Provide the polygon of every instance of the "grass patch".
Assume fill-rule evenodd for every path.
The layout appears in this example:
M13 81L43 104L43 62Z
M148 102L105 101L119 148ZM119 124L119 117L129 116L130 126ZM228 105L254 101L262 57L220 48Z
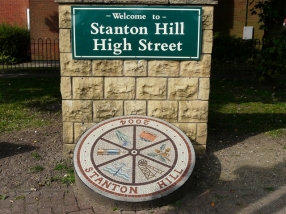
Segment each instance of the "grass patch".
M265 133L274 136L278 136L286 134L286 121L285 117L286 107L286 82L277 83L277 86L271 86L263 85L255 80L250 79L244 80L222 79L223 80L211 79L211 87L209 113L209 125L210 131L221 130L219 131L234 132L249 134Z
M44 126L50 123L48 120L44 120L41 116L43 112L47 113L49 112L58 111L58 109L54 108L55 104L60 102L61 98L60 93L60 78L11 78L9 79L0 79L0 133L2 132L23 129L23 128Z
M181 208L183 203L182 202L181 200L179 200L175 201L172 205L174 206L172 207Z
M15 196L15 200L25 200L25 196L21 195L16 197Z
M68 170L69 168L66 164L60 163L58 163L55 167L55 169L60 171L61 170Z
M74 170L72 166L68 166L67 164L63 163L58 163L55 167L56 170L63 171L65 172L65 175L61 178L61 182L65 184L70 185L74 183L75 181L75 179Z
M264 133L268 135L270 136L277 137L279 137L286 133L286 130L284 128L280 128L282 129L271 130L267 132Z
M271 191L275 191L275 188L273 187L264 187L266 188L262 188L266 191L270 191L271 193Z
M34 159L39 160L41 159L41 157L38 153L34 152L31 153L31 154Z
M9 197L6 195L0 195L0 200L4 200Z
M44 167L40 166L35 166L30 168L30 173L35 173L40 172L44 170Z

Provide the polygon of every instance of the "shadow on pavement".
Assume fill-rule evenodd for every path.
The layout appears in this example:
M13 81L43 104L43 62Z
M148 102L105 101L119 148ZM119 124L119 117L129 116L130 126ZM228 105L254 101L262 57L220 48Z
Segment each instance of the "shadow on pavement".
M282 214L286 213L286 203L285 205L286 197L285 173L285 166L286 162L285 161L276 165L272 168L261 168L248 166L239 168L235 172L238 174L236 179L222 184L213 182L213 187L204 188L198 187L182 199L182 206L179 208L177 213L200 213L204 214L209 213L217 213L230 214L234 213L251 214ZM284 171L281 171L281 174L277 175L281 182L279 183L272 182L270 176L265 176L264 173L266 171L273 174L277 172L275 168L284 167ZM257 173L256 178L260 179L261 186L251 186L252 179L245 179L245 174L248 174L250 178L254 171ZM245 182L245 186L242 186L241 182Z
M6 142L0 142L0 159L7 157L11 157L11 156L23 153L32 151L36 149L37 147L27 145L19 144L14 144Z
M179 200L180 207L174 207L174 213L189 213L210 214L214 213L231 214L235 213L248 214L286 214L286 149L282 146L286 143L284 138L271 138L261 134L258 136L245 136L239 139L235 135L229 136L227 140L236 144L225 143L229 145L215 146L220 143L210 136L210 146L207 153L203 156L197 158L195 169L193 173L194 178L193 185L189 190L187 195ZM228 137L223 134L222 138L225 139Z

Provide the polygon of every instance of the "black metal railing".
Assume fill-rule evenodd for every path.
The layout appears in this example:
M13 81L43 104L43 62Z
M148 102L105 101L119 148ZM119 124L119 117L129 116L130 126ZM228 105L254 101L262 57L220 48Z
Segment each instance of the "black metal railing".
M42 70L53 71L51 70L59 71L60 67L59 41L59 39L52 40L50 39L40 39L30 39L30 47L24 55L27 56L24 60L18 63L0 63L0 72L8 71L23 70L27 71L32 70ZM217 59L212 59L212 66L211 68L212 72L235 72L248 71L250 72L255 70L255 61L253 60L255 56L246 60L231 60L229 61ZM259 51L262 47L263 43L258 40L253 40L251 47L245 46L246 50L250 48ZM221 52L224 53L224 49L220 49ZM221 44L213 44L219 46ZM223 48L225 46L220 46ZM231 51L236 51L235 49Z
M262 48L264 44L263 42L257 39L252 40L244 40L246 41L241 40L239 45L239 50L234 49L232 45L228 46L225 44L222 45L219 43L214 44L213 50L212 61L212 66L211 68L212 72L228 72L232 73L246 72L252 73L251 72L255 71L256 65L256 60L257 55ZM215 55L214 51L215 47L222 54Z
M59 43L59 39L56 39L52 40L48 38L49 39L44 39L38 38L40 39L30 39L30 47L27 51L27 53L22 54L26 56L28 56L26 58L17 63L1 63L0 66L0 72L9 71L26 70L24 71L35 70L59 70L60 66Z

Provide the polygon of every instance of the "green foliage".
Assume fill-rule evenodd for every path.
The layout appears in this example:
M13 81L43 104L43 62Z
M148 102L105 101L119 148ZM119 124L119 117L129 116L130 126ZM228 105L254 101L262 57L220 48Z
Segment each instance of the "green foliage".
M60 163L58 163L55 167L56 170L66 170L67 168L66 164Z
M56 170L63 171L65 172L65 174L62 179L61 178L62 183L69 185L73 184L75 182L75 178L74 171L73 167L68 165L69 164L63 163L58 163L55 167Z
M1 23L0 26L0 64L10 64L19 62L27 58L30 42L30 34L28 30L24 28L17 26L13 26L5 23Z
M10 56L2 55L0 52L0 64L13 64L17 63L18 60L14 57Z
M31 153L31 154L34 159L39 160L41 159L41 157L38 153L34 152Z
M182 202L181 200L176 200L178 201L175 201L172 205L177 208L181 208L183 203Z
M261 82L272 82L275 78L279 78L285 75L285 69L286 61L285 57L286 43L286 38L285 31L281 32L281 27L277 26L282 16L278 0L260 0L258 1L252 1L253 7L250 11L252 15L256 15L259 17L260 29L264 30L263 41L263 46L261 50L256 49L255 44L255 40L244 40L231 36L226 36L218 34L214 36L213 55L213 63L218 65L228 63L246 63L250 62L252 66L256 71L257 77Z
M259 17L260 29L264 30L264 36L263 34L264 43L263 47L261 51L256 60L257 68L257 74L260 82L272 82L274 78L279 78L285 75L286 57L285 59L286 43L286 32L285 30L280 33L275 32L274 29L282 15L283 14L279 13L278 0L267 0L256 2L252 9L250 10L252 15L256 15Z
M230 36L219 33L215 33L214 35L213 48L212 58L214 63L227 63L240 62L244 62L248 60L252 60L252 58L256 55L257 51L255 47L255 41L253 40L244 40L240 38L238 38L234 36Z
M73 184L75 181L75 179L74 172L72 173L65 174L62 180L62 183L69 185Z
M283 136L286 130L284 129L286 128L282 128L278 129L272 130L265 132L265 134L273 137L279 137Z
M6 195L0 195L0 200L4 200L9 197Z
M269 192L277 190L273 187L266 187L262 189L266 190L264 191L269 191Z
M285 55L286 51L286 31L283 31L280 35L272 37L264 46L257 58L256 60L257 68L256 66L258 78L262 82L271 82L276 78L280 78L286 75L286 59Z
M275 25L278 22L277 19L279 15L279 13L275 6L277 0L266 0L264 1L260 1L256 2L256 3L251 10L250 9L252 15L258 15L259 19L259 21L257 22L261 23L259 29L263 30L266 32L268 32L270 30L271 26Z
M112 208L112 211L117 211L118 209L119 208L116 207Z
M15 200L25 200L25 196L24 195L20 195L20 196L15 197Z
M36 173L44 170L44 167L37 165L38 166L31 167L30 170L31 173Z

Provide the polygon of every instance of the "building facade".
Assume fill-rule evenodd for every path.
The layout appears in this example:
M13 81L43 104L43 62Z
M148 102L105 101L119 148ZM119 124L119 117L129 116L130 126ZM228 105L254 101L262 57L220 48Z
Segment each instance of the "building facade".
M19 0L15 1L11 0L1 0L1 6L2 10L0 10L0 23L4 22L10 24L28 28L30 30L31 38L38 40L39 38L44 39L48 38L52 40L58 38L58 4L56 4L54 0Z
M12 25L16 25L20 26L25 27L28 25L28 17L27 15L29 7L29 0L20 0L16 1L6 0L2 0L1 2L0 19L0 23L4 22Z
M243 38L244 28L246 26L253 26L253 39L262 39L264 33L263 30L258 29L262 23L259 23L259 19L258 15L251 15L251 10L260 0L219 0L219 3L215 6L214 11L214 32L220 32L226 35L233 35L238 37ZM273 0L273 5L276 9L279 14L278 19L282 23L277 23L277 26L273 26L271 29L274 33L281 30L282 24L284 19L283 14L286 15L286 0Z
M30 27L31 38L36 39L40 38L44 39L48 38L52 40L59 37L58 30L58 6L55 2L55 0L19 0L15 1L11 0L2 0L1 5L3 9L0 12L0 22L5 22L22 26ZM234 35L243 38L244 26L253 26L253 39L261 39L263 35L263 31L259 29L260 24L258 23L259 17L256 15L251 15L250 9L253 7L258 0L219 0L219 3L214 8L214 32L220 32L227 35ZM280 10L286 9L286 2L282 0L277 0ZM283 22L283 18L281 22Z

